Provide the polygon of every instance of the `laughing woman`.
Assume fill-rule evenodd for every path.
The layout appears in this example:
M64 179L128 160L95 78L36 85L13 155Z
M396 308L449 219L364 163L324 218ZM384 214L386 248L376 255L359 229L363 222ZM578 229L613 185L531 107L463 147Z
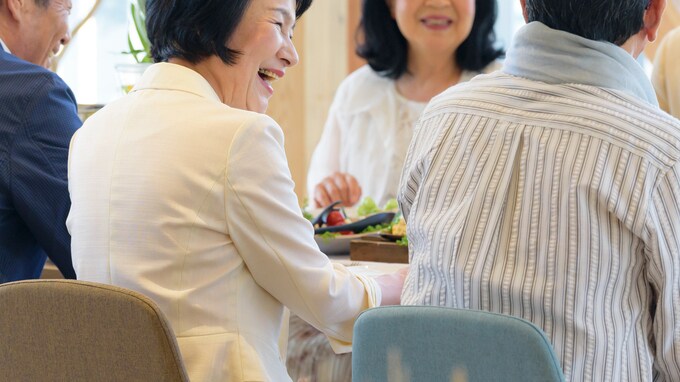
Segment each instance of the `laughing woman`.
M354 319L361 310L378 305L397 303L404 275L396 274L374 279L354 275L342 266L331 264L314 243L312 225L301 216L284 152L282 132L276 122L263 114L273 93L271 82L284 76L287 69L299 61L291 39L296 19L308 8L312 0L147 0L147 27L156 64L150 67L131 93L92 116L72 141L69 162L69 186L73 205L66 224L72 236L73 263L79 279L112 284L132 289L151 297L165 313L174 329L189 375L192 381L289 381L278 342L284 325L284 305L325 333L337 351L349 350Z

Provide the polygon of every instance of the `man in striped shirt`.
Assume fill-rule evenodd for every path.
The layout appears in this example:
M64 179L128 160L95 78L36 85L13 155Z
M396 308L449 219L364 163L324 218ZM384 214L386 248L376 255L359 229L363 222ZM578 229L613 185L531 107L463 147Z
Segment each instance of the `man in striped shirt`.
M568 381L680 381L680 122L659 110L650 83L635 60L648 41L653 41L666 0L522 0L528 24L516 34L502 70L451 88L431 101L419 122L404 167L398 199L407 223L412 263L402 296L402 304L438 305L492 311L526 318L544 329L553 344Z

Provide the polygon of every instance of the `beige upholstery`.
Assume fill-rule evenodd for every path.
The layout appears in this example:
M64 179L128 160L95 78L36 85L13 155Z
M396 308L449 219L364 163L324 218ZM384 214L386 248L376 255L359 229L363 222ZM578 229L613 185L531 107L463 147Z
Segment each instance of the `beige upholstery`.
M188 381L174 333L160 310L150 299L138 293L118 287L88 282L69 280L32 280L4 284L0 285L0 379L12 381Z

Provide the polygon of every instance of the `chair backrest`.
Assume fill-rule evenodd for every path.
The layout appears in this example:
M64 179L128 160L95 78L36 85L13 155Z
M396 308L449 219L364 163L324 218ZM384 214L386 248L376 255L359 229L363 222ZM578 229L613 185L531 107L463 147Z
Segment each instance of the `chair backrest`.
M352 364L353 381L363 382L434 381L502 381L506 382L519 381L525 382L536 381L547 382L564 380L560 366L546 337L534 324L519 318L487 312L431 306L392 306L370 309L362 313L356 321L354 329Z
M9 283L0 285L0 375L0 379L10 381L188 381L175 336L163 314L149 298L130 290L103 284L71 280L32 280Z

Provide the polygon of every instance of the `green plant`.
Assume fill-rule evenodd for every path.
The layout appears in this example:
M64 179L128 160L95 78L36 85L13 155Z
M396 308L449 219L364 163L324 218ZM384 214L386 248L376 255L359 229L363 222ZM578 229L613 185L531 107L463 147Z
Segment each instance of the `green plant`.
M132 24L127 37L129 50L123 53L132 55L137 63L152 63L152 58L150 52L150 43L147 34L145 22L146 16L146 0L130 0L130 13Z

